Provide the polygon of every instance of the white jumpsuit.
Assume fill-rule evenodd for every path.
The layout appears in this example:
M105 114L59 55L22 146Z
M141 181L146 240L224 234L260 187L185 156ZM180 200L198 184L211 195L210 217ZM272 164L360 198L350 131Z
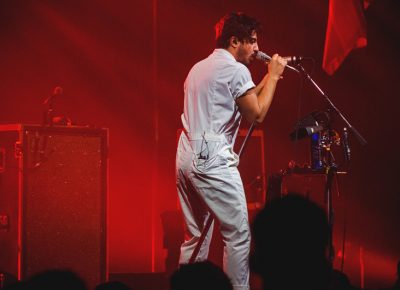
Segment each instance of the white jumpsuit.
M185 95L184 104L184 111L182 115L183 131L180 137L177 151L176 166L177 187L180 201L186 225L185 234L185 240L181 247L180 264L188 263L210 212L217 218L221 226L221 232L224 243L224 270L230 278L235 289L249 289L249 268L248 263L250 243L250 233L246 201L242 182L237 167L239 160L233 149L241 118L235 100L247 91L255 86L247 67L236 61L232 55L225 49L215 49L211 55L194 66L189 73L185 82L184 91ZM197 261L207 260L212 231L211 227L197 257Z

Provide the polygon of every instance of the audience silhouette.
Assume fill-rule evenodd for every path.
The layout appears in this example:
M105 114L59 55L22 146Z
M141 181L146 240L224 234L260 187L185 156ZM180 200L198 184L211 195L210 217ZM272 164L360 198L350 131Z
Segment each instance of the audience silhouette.
M68 270L60 270L51 270L43 272L33 276L25 282L25 289L32 290L43 290L47 289L68 290L87 290L87 287L83 279L79 277L76 273Z
M299 289L316 290L354 290L358 288L352 286L348 278L344 273L332 269L327 256L329 229L326 212L316 204L300 195L295 193L290 193L284 197L274 199L266 204L265 208L258 213L252 226L254 247L250 259L251 269L261 276L264 290L295 290ZM232 283L220 267L208 261L183 265L170 276L170 290L233 290ZM49 289L66 290L88 290L84 280L73 272L66 270L50 270L38 274L25 281L17 281L10 278L4 279L13 282L0 285L9 290L45 290ZM94 290L131 290L130 286L118 281L111 281L97 285ZM397 265L397 279L393 286L385 290L400 290L400 260Z
M222 269L209 261L203 262L197 262L197 263L181 265L179 269L173 273L170 279L170 290L232 290L233 288L231 283L229 279Z
M332 275L330 287L331 290L355 290L359 289L359 288L352 286L348 277L346 274L338 270L333 269L335 270L332 271Z
M397 279L395 283L392 287L392 289L398 289L400 290L400 261L399 259L397 266Z
M252 270L260 275L263 281L263 288L271 290L293 290L297 289L324 290L329 288L331 273L331 267L327 255L329 227L325 211L314 203L295 193L290 193L284 197L275 199L266 204L265 208L256 216L253 226L253 232L254 250L251 257L251 264Z
M119 281L110 281L108 282L102 283L96 286L94 290L131 290L131 288L127 285L126 284Z

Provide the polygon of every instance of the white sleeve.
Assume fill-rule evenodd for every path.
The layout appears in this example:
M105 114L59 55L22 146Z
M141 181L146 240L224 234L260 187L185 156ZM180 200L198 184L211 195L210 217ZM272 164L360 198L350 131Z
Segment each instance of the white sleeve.
M239 67L239 68L234 75L231 84L231 89L232 95L234 99L235 100L245 94L245 92L252 88L256 87L255 86L254 82L252 80L251 75L247 67L243 65Z

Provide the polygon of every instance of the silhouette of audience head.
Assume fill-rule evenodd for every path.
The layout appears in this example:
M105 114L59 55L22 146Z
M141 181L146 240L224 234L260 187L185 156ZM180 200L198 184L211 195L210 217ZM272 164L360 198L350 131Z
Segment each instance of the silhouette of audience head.
M170 279L170 290L233 290L232 285L229 279L222 269L212 263L208 261L203 262L197 262L197 263L181 265L179 269L173 273Z
M279 290L290 289L306 289L311 290L328 288L330 272L330 265L327 255L329 228L325 211L314 203L295 193L291 193L281 198L273 200L257 215L253 224L253 232L254 250L251 257L251 266L253 271L261 275L265 289Z
M400 261L399 259L397 266L397 278L400 279Z
M131 290L131 288L127 285L121 282L117 281L110 281L108 282L107 282L97 285L94 290Z
M348 277L346 274L338 270L333 270L332 273L331 285L331 289L336 290L352 290L357 289L353 286L352 286Z
M25 285L25 289L40 290L48 289L67 290L87 290L86 284L78 275L71 271L65 270L50 270L45 272L37 274L26 281Z
M400 289L400 259L397 264L397 279L393 287L393 288Z
M6 272L5 272L0 269L0 289L6 289L10 288L14 289L18 281L17 277L10 273ZM19 288L19 285L18 286Z

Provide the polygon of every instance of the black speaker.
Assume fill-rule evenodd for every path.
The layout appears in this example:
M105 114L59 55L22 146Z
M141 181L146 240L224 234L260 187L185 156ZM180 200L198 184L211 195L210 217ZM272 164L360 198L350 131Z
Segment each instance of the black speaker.
M31 125L0 125L0 268L0 272L17 277L19 279L25 279L37 273L52 269L69 269L81 276L91 288L106 280L107 276L106 224L108 158L107 159L108 137L108 130L82 127L46 127Z

